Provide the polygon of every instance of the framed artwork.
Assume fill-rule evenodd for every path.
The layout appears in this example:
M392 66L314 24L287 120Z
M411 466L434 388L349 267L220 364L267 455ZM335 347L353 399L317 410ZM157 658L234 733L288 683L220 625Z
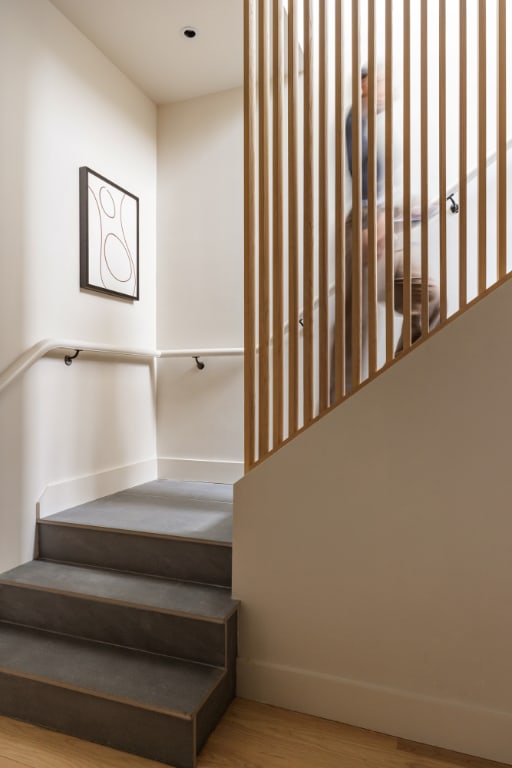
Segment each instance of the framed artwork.
M80 214L80 287L119 297L134 300L139 300L139 198L87 167L80 167L79 172Z

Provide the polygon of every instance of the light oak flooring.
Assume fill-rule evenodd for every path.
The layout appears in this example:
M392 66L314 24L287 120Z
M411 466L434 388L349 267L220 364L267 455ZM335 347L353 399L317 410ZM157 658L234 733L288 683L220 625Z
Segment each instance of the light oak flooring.
M199 759L198 768L495 768L498 763L427 747L391 737L243 700L237 699L210 738ZM5 718L0 718L0 768L162 768L162 764L140 758Z

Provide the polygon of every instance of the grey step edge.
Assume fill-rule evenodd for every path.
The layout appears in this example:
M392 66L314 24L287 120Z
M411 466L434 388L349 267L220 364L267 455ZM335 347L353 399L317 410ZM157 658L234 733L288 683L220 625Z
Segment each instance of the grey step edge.
M239 606L239 601L233 599L227 588L144 575L85 566L79 566L42 560L33 560L0 574L0 584L47 590L57 593L73 595L105 602L220 623L226 621Z

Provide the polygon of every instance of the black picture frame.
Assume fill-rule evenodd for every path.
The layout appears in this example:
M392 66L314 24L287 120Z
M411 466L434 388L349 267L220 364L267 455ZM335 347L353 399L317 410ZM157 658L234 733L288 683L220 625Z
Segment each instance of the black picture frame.
M80 238L80 288L134 301L139 301L139 198L87 166L79 168Z

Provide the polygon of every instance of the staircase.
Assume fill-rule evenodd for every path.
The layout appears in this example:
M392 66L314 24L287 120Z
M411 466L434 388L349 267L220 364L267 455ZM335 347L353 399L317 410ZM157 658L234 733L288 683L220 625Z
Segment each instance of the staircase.
M231 534L232 490L230 486L158 480L54 515L37 523L37 558L0 576L0 713L181 768L194 768L197 755L234 695L237 636L237 602L231 599Z

